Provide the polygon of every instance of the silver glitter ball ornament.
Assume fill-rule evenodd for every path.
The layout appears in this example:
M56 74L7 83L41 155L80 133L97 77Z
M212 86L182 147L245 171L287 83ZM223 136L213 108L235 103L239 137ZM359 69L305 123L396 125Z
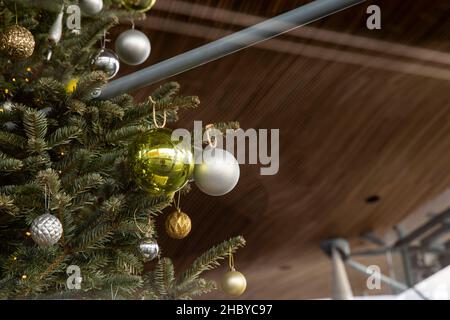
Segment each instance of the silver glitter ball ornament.
M12 131L16 129L18 127L14 122L8 121L3 124L3 127L8 131Z
M125 63L129 65L137 65L142 63L149 57L151 50L150 40L148 38L143 32L133 29L131 29L124 32L119 35L115 42L115 50L120 59Z
M7 100L2 103L0 103L0 112L3 113L11 112L14 107L14 104L9 100Z
M108 49L102 49L92 60L92 68L95 70L99 70L103 71L108 75L108 79L112 78L118 73L120 66L119 58L112 50Z
M145 260L149 261L154 259L158 256L159 252L159 246L155 240L151 238L143 238L138 245L138 249L141 253Z
M194 169L194 179L195 183L200 190L205 193L212 196L221 196L231 191L237 185L240 175L239 165L233 154L225 150L218 148L211 148L209 145L202 153L203 157L201 161L197 159Z
M83 13L87 15L94 15L99 14L103 7L103 0L80 0L79 3L80 8Z
M34 219L31 226L31 236L35 242L40 246L50 246L58 242L61 237L63 232L63 228L61 223L58 218L53 215L49 213L41 215Z

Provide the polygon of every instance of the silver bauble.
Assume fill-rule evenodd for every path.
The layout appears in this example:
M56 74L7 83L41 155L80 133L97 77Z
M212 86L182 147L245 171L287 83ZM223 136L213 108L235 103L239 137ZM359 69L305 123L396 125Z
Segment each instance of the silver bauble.
M80 0L79 3L80 8L82 12L83 13L87 15L95 15L99 13L102 10L103 6L103 0Z
M218 148L211 148L209 145L203 152L203 158L201 162L197 161L196 162L194 170L194 181L198 188L205 193L212 196L221 196L231 191L236 185L239 179L240 173L239 164L233 155L228 151Z
M49 42L53 45L57 44L60 40L62 35L63 24L64 6L62 6L62 7L54 22L51 27L49 31L48 38Z
M46 115L46 116L50 116L49 115L52 111L53 109L51 107L47 107L40 110L40 111Z
M14 104L9 100L7 100L2 103L0 103L0 112L4 112L7 113L13 110Z
M143 32L133 29L131 29L124 32L119 35L115 42L115 50L120 59L125 63L129 65L137 65L143 63L149 56L151 51L151 47L150 42L147 36Z
M3 126L7 131L11 131L15 130L18 127L14 122L8 121L4 123Z
M138 245L138 249L141 253L145 260L148 261L155 259L158 256L159 252L159 246L155 240L149 237L142 239Z
M58 242L62 235L63 231L62 225L58 218L48 212L34 219L31 226L31 235L34 241L40 246L50 246Z
M8 100L0 104L0 113L8 113L12 111L15 106L14 105L10 100ZM3 126L7 131L12 131L17 128L17 126L14 122L8 121L4 123Z
M118 73L120 66L119 58L112 50L108 49L102 49L92 60L91 64L92 64L93 69L98 70L104 71L108 75L108 79L112 78Z

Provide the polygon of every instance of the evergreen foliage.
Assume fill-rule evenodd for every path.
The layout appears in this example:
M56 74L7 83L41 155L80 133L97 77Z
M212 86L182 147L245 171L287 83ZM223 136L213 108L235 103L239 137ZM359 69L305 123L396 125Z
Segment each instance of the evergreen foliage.
M192 266L176 278L172 261L165 257L159 259L154 268L147 272L136 246L143 234L138 230L144 228L150 216L156 216L173 201L170 196L152 196L139 189L130 178L127 168L127 146L139 135L152 128L153 105L150 100L135 104L132 97L126 94L104 101L92 99L92 92L107 83L107 76L101 72L89 70L90 59L99 49L98 43L105 31L118 23L120 18L129 18L137 15L118 8L118 0L104 0L105 13L95 17L82 17L82 34L77 35L65 29L60 43L54 47L51 61L45 61L45 53L48 48L47 35L59 8L54 1L0 0L0 32L15 22L15 5L18 13L18 24L27 27L35 36L36 46L33 56L25 60L16 61L0 55L0 106L7 102L13 103L11 110L0 111L0 298L108 298L187 299L209 292L216 287L214 282L199 277L202 273L218 266L219 260L226 257L230 249L234 251L245 244L243 237L235 237L212 248L193 262ZM178 110L198 107L200 101L196 96L180 96L178 83L171 82L157 88L151 95L159 121L166 113L169 126L178 120ZM55 246L41 248L34 243L28 233L32 220L45 212L44 193L50 196L50 212L58 217L64 228L63 236ZM82 271L82 290L66 290L67 270L68 265L78 265ZM66 85L73 77L79 80L74 92L67 91ZM189 187L184 187L183 194L189 191ZM236 128L236 122L228 126ZM74 2L65 0L66 5ZM220 128L228 127L221 123ZM157 237L153 227L152 234Z

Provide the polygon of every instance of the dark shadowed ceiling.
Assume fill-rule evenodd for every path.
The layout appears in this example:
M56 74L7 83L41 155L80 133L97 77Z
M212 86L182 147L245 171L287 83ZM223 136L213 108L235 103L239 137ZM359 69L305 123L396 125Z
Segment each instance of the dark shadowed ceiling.
M183 94L200 96L200 109L182 112L178 127L192 128L194 120L202 120L204 124L222 121L239 121L243 129L254 128L280 129L280 170L276 176L260 176L258 165L242 165L240 182L232 192L222 197L208 197L195 188L182 202L183 210L190 214L194 228L186 240L173 240L167 237L163 229L164 215L158 221L161 246L164 254L174 258L178 271L212 245L240 233L247 239L247 246L236 254L236 266L248 278L248 291L241 297L249 299L317 298L330 296L330 262L319 249L320 240L334 236L348 237L356 247L360 244L358 237L366 231L391 227L423 204L434 199L450 186L450 1L408 0L369 1L282 36L171 78L181 84ZM148 34L152 43L152 53L145 65L133 68L122 66L123 75L197 47L244 27L302 5L309 1L211 1L183 1L159 0L144 22L137 22L137 27ZM382 30L366 29L366 9L369 4L379 4L382 14ZM355 294L364 294L363 277L351 271L350 276ZM158 84L134 92L136 100L143 100ZM210 277L218 279L225 270L224 266L217 271L210 273ZM367 203L366 198L377 195L380 199L377 203ZM224 294L219 291L208 297L224 299ZM124 25L116 29L117 33L129 27Z

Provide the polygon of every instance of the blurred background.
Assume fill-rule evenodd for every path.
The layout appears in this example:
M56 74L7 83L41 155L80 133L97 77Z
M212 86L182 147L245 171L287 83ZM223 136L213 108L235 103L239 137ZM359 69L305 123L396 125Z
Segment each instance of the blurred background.
M194 120L201 120L204 124L222 121L239 121L243 129L280 129L280 170L276 176L260 176L260 165L241 165L241 178L234 191L222 197L210 197L195 189L182 202L182 208L192 218L193 230L185 240L172 240L163 232L164 216L159 217L159 243L164 255L174 259L176 270L180 270L209 247L227 238L241 234L247 239L247 246L235 255L236 268L247 276L248 286L241 299L307 299L332 297L332 262L320 247L323 240L341 236L349 241L353 259L365 265L378 265L383 273L410 287L450 265L450 214L445 211L450 205L450 1L411 0L368 1L273 39L169 79L180 83L184 95L198 95L201 101L200 108L182 113L177 126L192 129ZM152 52L145 65L130 67L123 64L118 77L159 62L304 4L309 1L211 0L159 0L143 21L136 21L136 28L145 32L151 40ZM400 293L396 288L383 283L379 289L367 289L367 276L346 266L354 296L391 295ZM367 6L377 4L381 10L381 30L370 30L366 28ZM159 83L133 92L137 102L148 96ZM124 22L110 34L111 40L131 25ZM208 275L213 279L220 279L226 265ZM225 298L220 290L205 298Z

